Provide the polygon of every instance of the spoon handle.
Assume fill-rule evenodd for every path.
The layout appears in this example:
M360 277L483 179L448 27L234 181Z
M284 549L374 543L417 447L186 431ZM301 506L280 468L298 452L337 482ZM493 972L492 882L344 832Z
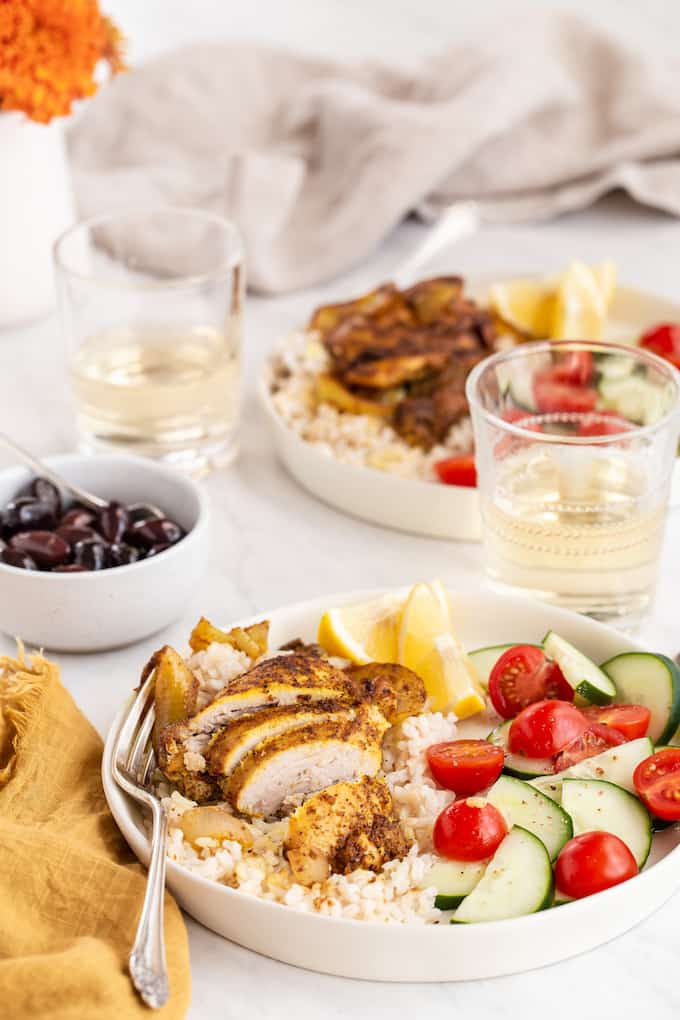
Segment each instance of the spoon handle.
M4 433L0 432L0 443L6 447L41 476L48 479L60 489L68 491L79 502L92 509L99 510L103 509L108 505L107 501L93 494L66 480L59 474L53 470L11 439Z
M400 290L413 285L416 281L416 273L439 252L479 230L481 220L479 208L475 202L456 202L451 205L430 230L426 234L422 243L397 270L392 279Z

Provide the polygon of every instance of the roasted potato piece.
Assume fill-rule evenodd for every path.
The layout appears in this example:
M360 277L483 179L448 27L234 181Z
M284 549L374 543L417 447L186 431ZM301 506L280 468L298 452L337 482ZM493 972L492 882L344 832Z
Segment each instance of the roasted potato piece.
M421 281L403 293L407 302L413 310L417 321L421 324L428 325L441 317L449 305L453 304L463 293L463 279L458 276L432 278Z
M392 407L390 403L363 398L353 393L345 387L331 375L323 374L317 377L316 384L316 394L319 401L328 403L342 411L354 414L366 414L371 416L387 418L391 415Z
M404 666L398 664L373 662L362 666L351 666L345 671L357 688L357 692L361 699L376 704L391 724L399 722L412 715L420 714L423 710L426 698L424 683L416 673Z
M152 741L157 761L159 760L161 730L166 726L185 719L195 712L198 689L198 681L177 651L170 646L166 645L154 653L144 669L142 676L142 682L154 671L154 696L155 718Z
M232 840L238 842L245 849L252 848L254 841L249 825L235 817L226 809L217 805L202 805L188 810L181 816L179 824L185 839L193 845L196 850L200 850L201 846L197 841L203 838L209 838L220 842L224 840Z
M269 621L262 621L244 628L236 627L226 632L214 626L205 617L201 617L191 633L189 641L190 646L194 652L203 650L213 643L229 644L234 648L245 653L254 661L267 651L268 641Z

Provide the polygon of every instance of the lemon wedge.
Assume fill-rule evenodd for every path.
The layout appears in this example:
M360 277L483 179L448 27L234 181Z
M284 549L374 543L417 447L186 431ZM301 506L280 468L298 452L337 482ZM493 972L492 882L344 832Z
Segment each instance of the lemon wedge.
M511 328L529 339L549 337L554 311L554 289L541 280L523 279L516 279L492 285L489 292L489 302L496 314Z
M460 720L485 710L485 701L474 668L456 638L450 634L443 634L435 639L434 645L425 661L421 664L420 673L429 696L431 710L446 712L452 711Z
M606 281L599 282L593 270L583 263L574 261L560 279L557 288L550 336L555 339L585 339L596 340L601 339L607 310L602 287L607 286Z
M445 588L439 580L429 584L419 583L412 588L402 614L398 645L399 662L420 675L424 682L431 710L446 712L453 711L460 719L484 710L485 703L476 671L452 630L450 604Z
M606 311L610 306L616 289L617 275L617 270L616 265L612 260L608 260L601 264L592 267L592 272L600 292Z
M361 603L327 610L320 620L317 641L331 654L346 658L357 664L363 664L374 661L385 662L397 662L398 638L403 610L409 589L399 589L378 598Z

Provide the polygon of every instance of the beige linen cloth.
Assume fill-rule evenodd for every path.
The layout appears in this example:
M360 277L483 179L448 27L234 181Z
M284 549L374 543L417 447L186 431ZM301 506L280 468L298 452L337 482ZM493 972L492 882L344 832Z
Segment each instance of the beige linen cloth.
M456 45L412 74L374 66L341 66L246 45L217 44L193 47L162 58L121 77L94 100L72 131L70 146L81 213L123 205L148 205L160 201L202 207L232 216L245 236L250 286L262 292L281 293L329 279L365 257L400 219L411 212L435 214L443 205L459 199L478 199L487 220L535 220L584 206L611 189L622 188L639 201L680 216L680 59L663 60L657 51L637 51L613 35L565 12L503 21L494 34Z
M0 658L0 1017L4 1020L144 1020L152 1015L160 1020L179 1020L186 1015L190 996L190 977L186 928L175 902L166 894L165 933L171 997L164 1009L153 1013L137 998L125 969L144 895L146 874L125 844L105 803L100 775L102 743L60 682L58 668L39 655L25 661L21 652L19 660ZM104 680L93 675L93 684Z

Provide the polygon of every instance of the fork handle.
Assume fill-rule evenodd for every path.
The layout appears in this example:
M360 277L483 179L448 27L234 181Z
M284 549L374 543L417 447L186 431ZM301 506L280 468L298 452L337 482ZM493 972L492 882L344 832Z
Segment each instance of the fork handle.
M134 985L146 1004L155 1009L161 1008L168 1000L169 988L164 945L164 899L166 866L167 816L163 806L154 798L151 803L152 815L152 834L146 890L135 940L129 959L129 970Z

